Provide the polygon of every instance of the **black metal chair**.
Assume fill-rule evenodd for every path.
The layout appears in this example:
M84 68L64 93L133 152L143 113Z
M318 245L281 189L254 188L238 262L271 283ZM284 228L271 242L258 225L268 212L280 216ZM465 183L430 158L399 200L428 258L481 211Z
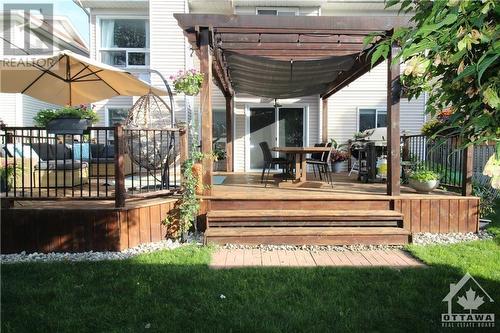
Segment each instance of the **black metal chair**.
M267 169L267 175L265 185L267 188L267 181L269 178L270 171L273 167L277 166L283 169L283 174L287 174L289 170L290 162L288 159L280 157L278 158L273 157L271 151L267 142L260 142L259 145L262 151L263 155L264 163L262 171L261 179L261 183L265 182L264 181L264 176Z
M321 181L322 177L321 173L319 169L318 163L321 163L323 156L327 152L318 152L316 153L312 153L310 157L306 159L306 164L308 164L312 165L314 176L315 178L316 176L316 169L318 169L318 173ZM328 143L318 143L313 146L315 147L327 147Z
M313 171L314 169L315 165L318 170L319 176L320 176L320 180L322 180L322 173L324 174L325 178L329 184L333 187L333 180L332 173L330 169L330 161L334 148L332 144L328 143L323 146L331 148L326 152L321 153L322 155L320 160L310 160L305 162L313 165Z

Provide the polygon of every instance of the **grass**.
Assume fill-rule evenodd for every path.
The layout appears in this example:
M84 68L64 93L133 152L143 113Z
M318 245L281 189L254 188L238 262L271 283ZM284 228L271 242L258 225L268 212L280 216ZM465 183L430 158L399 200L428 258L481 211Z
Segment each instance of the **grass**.
M442 300L449 290L449 284L457 282L466 271L472 274L497 303L482 305L481 310L499 313L500 291L500 247L498 237L495 241L480 241L447 246L410 246L409 250L431 266L427 268L412 268L399 270L388 268L311 268L307 269L277 268L214 270L207 267L212 249L191 247L139 256L131 260L90 263L42 263L2 265L1 288L2 332L220 332L349 331L355 332L380 331L386 332L451 330L440 327L440 319L447 306ZM498 228L500 219L496 219L491 228Z

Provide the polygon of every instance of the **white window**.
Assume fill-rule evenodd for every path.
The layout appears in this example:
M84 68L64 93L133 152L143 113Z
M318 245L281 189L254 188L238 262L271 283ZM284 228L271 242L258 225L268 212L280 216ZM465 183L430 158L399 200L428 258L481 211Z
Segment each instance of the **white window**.
M142 67L149 66L149 21L146 19L110 19L104 18L100 20L100 55L101 61L112 66L123 67Z
M107 112L106 116L107 122L107 126L112 126L118 123L123 124L124 124L127 118L129 112L129 108L109 107L111 108L107 108Z
M257 7L256 10L256 14L259 15L284 16L298 16L299 14L298 8L280 7Z
M378 108L358 108L358 131L362 132L368 129L376 128L381 127L387 127L387 113L386 109Z

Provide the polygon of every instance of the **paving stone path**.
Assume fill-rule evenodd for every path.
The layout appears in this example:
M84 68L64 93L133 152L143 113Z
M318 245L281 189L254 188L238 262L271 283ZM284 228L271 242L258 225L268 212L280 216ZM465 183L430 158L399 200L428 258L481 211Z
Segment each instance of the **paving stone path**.
M397 249L380 250L358 251L318 251L296 250L283 250L265 251L258 249L219 249L213 254L210 268L226 268L249 267L265 266L270 267L302 267L329 266L372 267L377 266L398 267L402 268L407 267L426 267L423 263L404 251Z

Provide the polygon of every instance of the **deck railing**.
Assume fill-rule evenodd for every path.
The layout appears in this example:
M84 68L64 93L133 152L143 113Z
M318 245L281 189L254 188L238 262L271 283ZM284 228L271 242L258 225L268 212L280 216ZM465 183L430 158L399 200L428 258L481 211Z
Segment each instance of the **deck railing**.
M176 193L180 187L180 150L186 150L178 146L184 142L185 132L178 129L125 129L120 125L112 127L91 127L82 134L58 135L50 134L46 129L37 127L4 127L0 129L0 144L1 148L0 169L1 197L5 199L22 200L114 200L117 207L123 206L126 197L141 197Z
M423 135L403 135L401 138L403 146L402 151L402 157L403 161L409 161L423 165L427 168L441 174L441 184L448 187L460 189L464 188L467 177L464 177L465 164L470 163L469 158L472 158L472 174L481 173L487 160L494 152L494 146L490 145L477 145L470 148L474 152L470 155L463 149L459 149L460 143L458 137L452 137L448 138L444 141L437 142Z

